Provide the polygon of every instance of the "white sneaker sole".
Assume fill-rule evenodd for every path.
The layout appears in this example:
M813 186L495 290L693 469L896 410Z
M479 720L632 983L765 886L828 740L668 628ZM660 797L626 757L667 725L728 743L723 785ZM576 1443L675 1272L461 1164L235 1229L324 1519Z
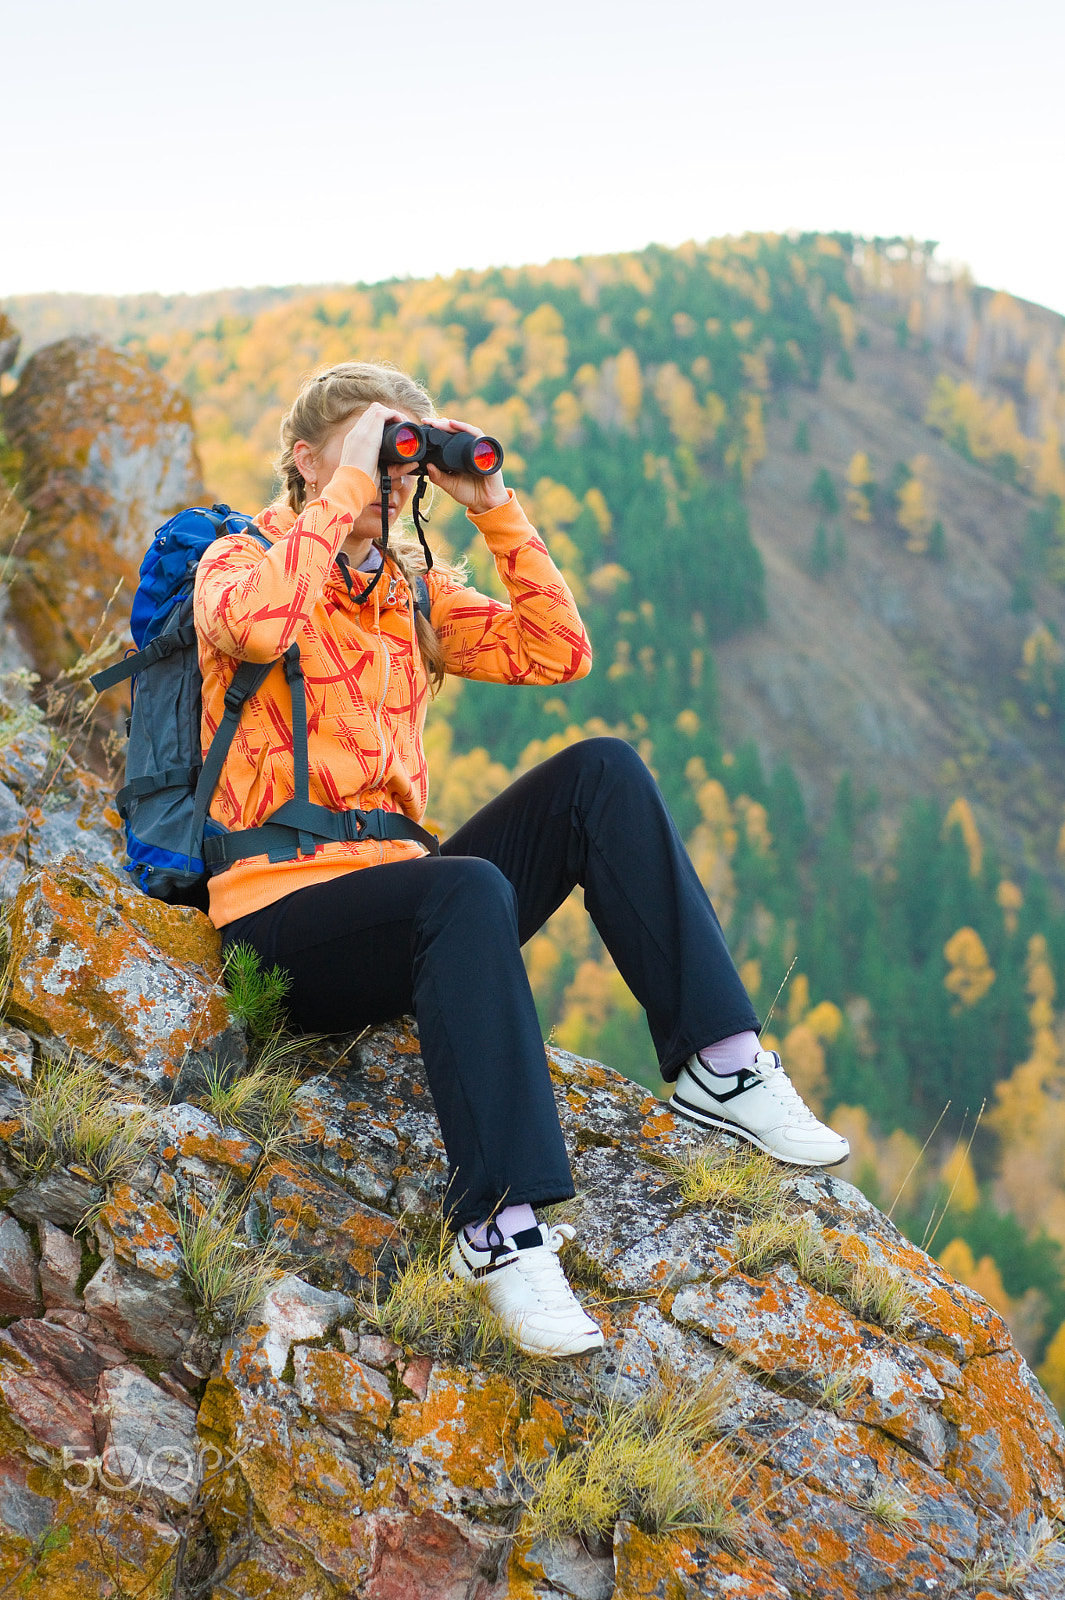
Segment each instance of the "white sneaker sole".
M829 1168L841 1165L849 1159L849 1145L843 1154L828 1159L806 1158L793 1154L783 1154L766 1143L754 1133L738 1123L696 1108L685 1102L679 1101L674 1095L668 1102L671 1109L682 1118L705 1127L718 1129L744 1139L782 1163L805 1167Z

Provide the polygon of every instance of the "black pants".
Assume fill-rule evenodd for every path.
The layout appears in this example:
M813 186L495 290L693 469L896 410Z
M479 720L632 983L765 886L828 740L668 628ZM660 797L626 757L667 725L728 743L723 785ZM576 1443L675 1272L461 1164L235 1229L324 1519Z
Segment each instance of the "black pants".
M537 1015L519 949L580 883L590 916L628 986L645 1010L664 1079L675 1079L684 1060L698 1048L759 1025L712 908L653 778L631 746L610 737L576 743L529 772L476 814L441 847L441 855L359 869L321 885L306 887L225 927L222 946L247 941L266 965L278 964L293 976L288 1005L295 1025L318 1032L349 1031L412 1011L451 1170L446 1206L456 1226L483 1219L499 1204L546 1204L574 1194Z

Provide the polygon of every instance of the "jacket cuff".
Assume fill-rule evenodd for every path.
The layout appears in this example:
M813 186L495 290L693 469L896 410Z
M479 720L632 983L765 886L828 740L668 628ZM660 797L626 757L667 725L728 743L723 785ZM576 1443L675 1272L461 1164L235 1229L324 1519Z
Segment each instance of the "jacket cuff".
M373 480L359 467L343 465L338 467L317 499L328 503L331 510L357 518L366 505L371 504L378 492Z
M504 505L476 514L467 509L466 514L468 520L481 531L490 549L494 554L505 552L526 541L529 537L538 535L515 497L514 490L508 487L508 501Z

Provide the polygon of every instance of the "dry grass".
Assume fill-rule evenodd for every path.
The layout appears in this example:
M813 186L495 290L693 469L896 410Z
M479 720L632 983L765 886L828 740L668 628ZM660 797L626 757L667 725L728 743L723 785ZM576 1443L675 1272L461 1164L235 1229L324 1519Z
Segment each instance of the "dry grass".
M875 1322L889 1332L903 1334L913 1321L916 1307L915 1296L903 1276L888 1265L864 1259L851 1268L850 1280L845 1292L846 1302L851 1310L862 1319Z
M778 1210L781 1204L781 1183L787 1174L773 1158L759 1151L724 1153L709 1143L701 1148L691 1148L680 1155L667 1158L667 1168L678 1182L683 1199L687 1202L754 1218L763 1218Z
M242 1209L232 1202L229 1184L223 1184L209 1203L195 1211L187 1202L178 1206L177 1219L183 1262L182 1276L187 1295L199 1312L201 1322L208 1331L219 1331L237 1323L257 1307L284 1270L285 1252L271 1241L254 1244L245 1234Z
M594 1409L584 1440L569 1454L555 1456L543 1467L522 1466L529 1487L522 1533L532 1538L556 1542L570 1533L589 1535L607 1532L622 1515L652 1535L687 1526L723 1542L734 1539L738 1523L730 1503L744 1471L712 1434L733 1393L728 1379L695 1386L681 1383L667 1375L659 1387L634 1406L607 1399Z
M913 1501L893 1486L884 1485L875 1487L859 1501L854 1502L855 1508L863 1511L887 1528L896 1529L913 1520L917 1514L917 1509Z
M362 1315L401 1346L420 1350L438 1359L466 1367L473 1363L540 1391L553 1388L559 1364L555 1358L533 1355L521 1349L507 1334L476 1283L450 1277L446 1265L452 1242L449 1230L439 1217L415 1246L406 1262L386 1286L381 1274L374 1275L371 1300L360 1303Z
M301 1083L301 1073L291 1058L306 1042L301 1040L285 1042L276 1040L264 1049L255 1065L241 1074L213 1064L204 1070L204 1092L197 1097L199 1103L215 1117L221 1127L233 1127L261 1143L265 1150L275 1154L291 1129L295 1097Z
M780 1261L790 1260L801 1278L821 1292L837 1300L860 1319L875 1322L890 1333L903 1333L913 1320L916 1298L904 1276L887 1264L874 1262L864 1255L856 1262L844 1254L808 1213L797 1218L778 1208L774 1213L738 1227L732 1239L737 1267L758 1277Z
M43 1066L23 1094L20 1129L11 1146L22 1168L36 1181L55 1165L82 1166L98 1181L105 1184L131 1176L146 1152L151 1140L152 1116L147 1107L116 1089L97 1066L70 1053L64 1060L53 1059Z
M821 1381L815 1403L821 1409L840 1415L844 1415L852 1401L861 1393L869 1377L856 1366L844 1366Z
M1017 1590L1033 1573L1058 1569L1065 1567L1065 1545L1061 1543L1063 1530L1043 1516L1028 1529L1006 1537L983 1555L963 1568L963 1580L968 1584L990 1581L1010 1592Z

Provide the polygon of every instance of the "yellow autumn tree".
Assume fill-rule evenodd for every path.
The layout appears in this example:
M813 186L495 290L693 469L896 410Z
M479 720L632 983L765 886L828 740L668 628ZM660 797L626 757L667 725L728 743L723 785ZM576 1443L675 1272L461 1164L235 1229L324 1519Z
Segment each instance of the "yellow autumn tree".
M944 945L944 954L950 969L944 980L944 987L958 999L960 1007L970 1007L976 1004L995 982L995 970L991 967L986 949L977 931L971 927L963 926Z
M1038 934L1029 939L1026 964L1031 1032L1030 1054L995 1091L995 1105L985 1120L998 1138L996 1199L1001 1208L1011 1211L1027 1228L1041 1227L1065 1244L1065 1079L1055 1025L1056 984L1045 937Z
M1041 1384L1059 1413L1065 1416L1065 1322L1063 1322L1048 1345L1043 1363L1039 1367L1036 1374Z
M614 374L614 384L619 404L625 421L628 426L634 425L641 409L643 386L639 360L632 350L627 347L621 350L616 359Z
M861 523L868 523L872 521L872 498L874 487L873 475L868 455L863 451L857 451L852 457L847 469L846 477L849 486L846 492L846 500L852 519Z
M949 808L944 819L942 834L945 840L956 827L960 832L968 855L970 876L977 879L982 869L983 861L983 842L975 818L968 800L962 796L957 796Z
M916 554L927 553L929 540L935 519L935 497L931 482L931 461L926 455L917 455L909 463L910 475L896 492L896 521L901 530L907 534L907 550Z

